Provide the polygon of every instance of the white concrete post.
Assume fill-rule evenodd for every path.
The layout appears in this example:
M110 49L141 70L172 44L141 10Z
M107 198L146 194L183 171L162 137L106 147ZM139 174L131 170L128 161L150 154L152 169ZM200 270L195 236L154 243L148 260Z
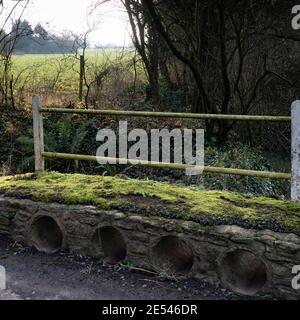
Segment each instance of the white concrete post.
M34 96L32 101L33 123L34 144L35 160L35 170L37 173L43 171L44 171L44 159L42 155L44 151L44 141L43 124L43 120L42 115L40 112L42 105L41 101L41 97L37 96Z
M6 271L4 267L0 265L0 290L5 290L6 288Z
M291 118L291 164L292 168L291 169L292 173L291 182L291 200L294 202L300 202L300 101L298 100L292 103Z

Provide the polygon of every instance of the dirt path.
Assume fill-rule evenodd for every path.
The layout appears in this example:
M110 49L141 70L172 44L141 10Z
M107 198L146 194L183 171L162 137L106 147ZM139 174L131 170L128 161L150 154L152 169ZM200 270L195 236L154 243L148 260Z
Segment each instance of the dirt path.
M145 274L130 271L118 268L104 267L97 264L93 259L89 258L62 253L51 256L39 253L32 249L25 249L17 244L0 237L0 264L6 268L7 276L7 290L0 292L0 299L25 299L29 300L40 299L49 299L53 300L70 299L106 300L125 299L133 300L150 299L164 300L171 299L177 300L190 299L238 299L242 297L234 295L226 290L205 284L198 281L180 281L176 282L166 281L161 281Z

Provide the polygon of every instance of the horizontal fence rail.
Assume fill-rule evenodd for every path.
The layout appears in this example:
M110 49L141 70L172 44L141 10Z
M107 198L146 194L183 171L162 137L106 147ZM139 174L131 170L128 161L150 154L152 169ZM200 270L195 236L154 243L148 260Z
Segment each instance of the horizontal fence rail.
M155 167L159 168L182 169L192 169L196 170L201 167L193 165L174 163L167 163L150 161L125 159L121 158L99 157L90 155L70 154L50 152L43 152L42 156L46 158L52 158L72 160L91 161L101 161L116 162L116 164L138 165L143 166ZM245 170L241 169L225 168L219 167L205 166L201 168L205 173L231 174L235 175L257 177L261 178L284 179L290 179L292 174L265 171Z
M51 108L41 108L40 111L42 113L61 113L84 114L91 115L114 116L137 117L167 118L192 119L199 119L206 120L204 119L219 120L225 120L248 121L258 121L281 122L291 122L291 117L287 116L267 116L245 115L235 115L213 114L207 114L185 113L159 112L130 111L104 110L82 109Z
M47 113L81 114L90 115L126 117L142 117L161 118L184 119L214 120L249 121L259 121L291 124L292 137L291 141L292 147L292 161L291 159L292 173L287 173L251 170L206 166L200 168L206 173L235 175L273 179L291 180L291 199L295 202L300 202L300 101L295 101L292 105L292 116L286 116L243 115L205 114L184 113L164 112L130 111L108 110L75 109L63 108L42 108L40 97L36 96L33 99L34 140L35 148L35 163L36 173L44 170L44 158L90 161L112 162L116 164L122 164L146 166L160 168L199 170L199 166L186 164L168 163L117 158L100 157L89 155L72 154L49 152L44 152L43 119L42 114Z

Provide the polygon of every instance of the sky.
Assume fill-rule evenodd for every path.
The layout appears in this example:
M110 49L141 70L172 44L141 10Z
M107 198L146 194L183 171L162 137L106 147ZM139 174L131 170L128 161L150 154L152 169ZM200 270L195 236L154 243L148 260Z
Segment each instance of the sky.
M130 30L128 20L125 12L120 7L119 0L114 0L98 7L94 10L97 0L30 0L29 4L24 13L23 17L35 26L39 21L48 30L58 33L64 31L71 31L77 34L84 34L91 27L95 29L90 35L89 38L91 45L126 45L131 43L129 32ZM7 4L11 1L11 5L16 1L10 0L6 0Z

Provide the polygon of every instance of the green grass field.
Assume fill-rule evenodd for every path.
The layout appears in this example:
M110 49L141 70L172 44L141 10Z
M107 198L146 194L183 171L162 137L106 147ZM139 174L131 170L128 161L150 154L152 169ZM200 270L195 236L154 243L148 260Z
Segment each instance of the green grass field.
M14 79L15 87L23 90L26 92L40 91L44 92L48 91L77 92L78 88L80 63L79 62L79 57L71 54L54 54L42 55L36 54L34 55L14 55L12 61L12 72ZM121 65L124 67L129 66L134 54L132 49L102 49L92 50L94 49L86 51L86 67L88 80L92 79L95 70L100 70L104 68L108 65Z

